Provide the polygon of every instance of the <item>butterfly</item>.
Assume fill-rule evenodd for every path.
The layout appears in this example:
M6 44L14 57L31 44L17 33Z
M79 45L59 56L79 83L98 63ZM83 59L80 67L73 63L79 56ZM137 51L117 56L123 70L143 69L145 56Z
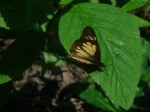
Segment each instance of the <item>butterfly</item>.
M100 62L101 56L100 51L100 47L98 43L96 35L93 29L89 26L88 26L84 28L82 32L81 37L72 44L70 51L72 55L73 56L68 56L69 59L82 63L86 64L95 65L99 67L103 67L102 66L104 67L104 64Z

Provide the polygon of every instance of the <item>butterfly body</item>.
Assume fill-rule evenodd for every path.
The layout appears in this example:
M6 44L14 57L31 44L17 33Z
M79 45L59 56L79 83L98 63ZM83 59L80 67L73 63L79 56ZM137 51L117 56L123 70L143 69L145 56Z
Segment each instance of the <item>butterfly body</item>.
M97 40L96 35L94 31L91 27L88 26L84 28L82 33L81 37L72 44L70 51L72 54L72 56L68 56L68 58L82 63L94 65L99 66L105 66L103 65L105 64L101 63L100 59L101 57L99 56L101 56L100 52L100 48Z

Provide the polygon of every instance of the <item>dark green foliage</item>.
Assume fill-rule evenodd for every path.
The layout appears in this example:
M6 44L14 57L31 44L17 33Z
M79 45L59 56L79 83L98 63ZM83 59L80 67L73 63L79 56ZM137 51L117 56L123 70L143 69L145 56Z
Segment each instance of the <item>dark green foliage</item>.
M150 74L150 69L149 65L150 59L150 43L144 39L141 39L138 27L145 26L150 26L149 22L124 11L130 11L138 8L146 4L149 0L104 0L86 0L82 1L76 0L21 0L0 0L0 38L1 42L7 39L14 39L13 43L7 47L5 51L1 53L0 64L0 83L2 88L5 88L3 92L9 91L11 87L4 84L12 80L16 80L27 69L40 58L42 61L43 70L50 69L56 72L58 67L62 66L65 62L66 55L70 53L70 48L74 41L80 38L83 29L87 26L92 27L96 33L97 39L101 49L101 61L107 66L102 70L89 68L88 70L92 69L89 74L92 79L84 89L76 94L87 102L93 105L97 108L107 111L114 111L118 112L126 110L139 109L150 109L145 103L144 100L148 98L150 87L149 88ZM89 86L93 82L97 83L101 88L99 89ZM147 99L147 104L150 104ZM5 102L1 102L2 105ZM101 4L106 3L108 4Z

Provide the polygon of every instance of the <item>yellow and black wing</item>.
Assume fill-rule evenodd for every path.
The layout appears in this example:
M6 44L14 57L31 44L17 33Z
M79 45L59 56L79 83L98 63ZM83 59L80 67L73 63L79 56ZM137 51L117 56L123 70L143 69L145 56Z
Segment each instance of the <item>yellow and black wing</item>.
M94 31L91 27L88 26L84 28L82 33L81 37L72 44L70 51L72 54L72 56L68 56L68 58L82 63L95 65L100 66L104 65L100 62L101 55L100 52L100 48L97 40L96 35Z

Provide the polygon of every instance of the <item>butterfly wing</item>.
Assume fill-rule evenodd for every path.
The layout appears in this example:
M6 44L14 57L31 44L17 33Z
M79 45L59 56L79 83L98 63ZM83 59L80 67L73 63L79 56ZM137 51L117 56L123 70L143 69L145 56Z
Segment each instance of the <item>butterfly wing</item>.
M73 56L69 56L67 57L73 60L79 61L79 62L88 64L92 64L100 66L101 62L100 64L100 49L99 45L97 41L96 35L94 31L91 27L87 26L89 27L86 27L84 28L81 36L80 39L75 41L71 47L70 52L71 52Z

